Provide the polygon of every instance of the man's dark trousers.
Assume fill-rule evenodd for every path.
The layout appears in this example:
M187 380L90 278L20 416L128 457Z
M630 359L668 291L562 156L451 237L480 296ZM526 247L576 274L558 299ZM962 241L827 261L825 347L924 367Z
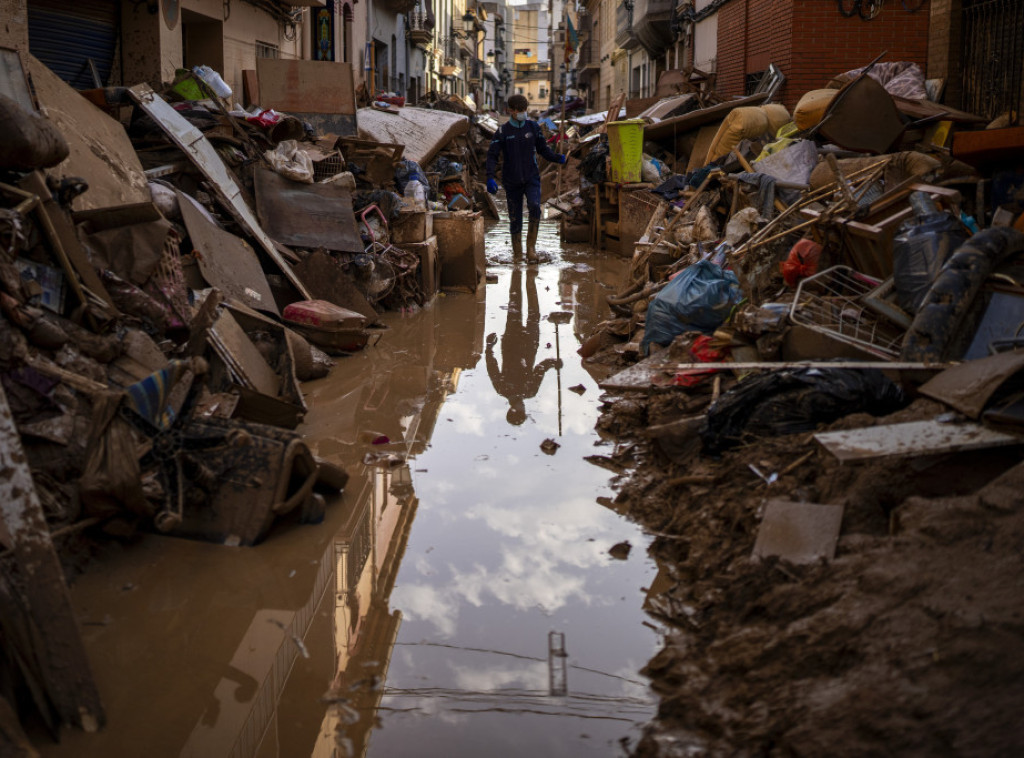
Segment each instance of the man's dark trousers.
M523 223L523 200L525 196L529 217L539 219L541 214L541 182L538 175L524 184L514 185L515 186L504 185L510 222L510 234L515 237L521 234Z

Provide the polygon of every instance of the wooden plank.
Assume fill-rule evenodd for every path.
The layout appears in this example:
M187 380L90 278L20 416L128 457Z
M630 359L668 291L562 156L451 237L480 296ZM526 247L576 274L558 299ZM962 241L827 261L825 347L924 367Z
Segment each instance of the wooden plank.
M1024 351L1016 350L965 362L944 371L919 388L920 394L942 402L976 420L998 389L1012 377L1024 370Z
M397 114L385 114L370 108L360 108L357 115L359 137L379 142L406 145L404 157L417 163L425 170L436 155L457 137L469 132L470 123L466 116L443 111L412 107L405 107Z
M33 637L40 644L35 654L47 695L63 724L79 726L93 732L103 725L105 718L97 687L92 675L60 563L54 548L23 448L4 391L0 385L0 520L13 546L24 593L28 621L33 627Z
M281 383L280 378L259 351L228 310L224 309L211 329L215 350L239 375L243 385L270 397L278 397Z
M108 207L151 201L147 180L131 142L123 126L83 97L32 55L23 53L40 105L67 141L70 149L70 156L55 167L46 170L46 175L58 180L69 177L84 177L90 188L73 202L75 210Z
M845 369L864 370L875 369L887 372L914 371L942 371L954 364L935 364L911 362L861 361L823 361L690 363L664 363L657 360L660 356L652 356L608 378L598 384L602 389L613 390L626 390L647 389L657 374L671 374L692 371L735 371L742 372L764 370L772 371L777 370L812 368L823 369Z
M975 423L944 423L934 420L929 420L815 434L814 439L842 462L859 461L886 458L921 456L1024 444L1024 437L1003 433Z
M767 92L737 99L675 117L665 119L659 122L645 126L644 135L645 140L659 140L672 137L693 130L710 123L722 121L733 109L739 107L760 105L768 98Z

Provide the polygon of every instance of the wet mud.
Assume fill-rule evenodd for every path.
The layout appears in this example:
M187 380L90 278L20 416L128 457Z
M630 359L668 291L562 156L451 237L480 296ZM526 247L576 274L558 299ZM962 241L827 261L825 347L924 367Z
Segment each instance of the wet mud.
M502 227L488 230L489 269L498 279L475 294L445 293L420 312L385 315L386 331L377 345L343 359L328 378L302 385L311 410L301 431L316 455L345 467L352 476L343 496L327 505L325 522L313 527L284 520L255 548L231 548L150 535L131 543L109 545L77 579L71 595L109 720L100 733L67 732L59 746L37 740L43 756L284 756L623 755L637 744L657 702L640 670L662 645L662 635L642 606L657 576L642 529L612 509L611 472L586 458L609 459L616 445L595 432L601 393L575 351L605 313L604 296L617 286L624 260L561 247L555 225L544 223L539 246L551 259L539 268L513 263Z
M628 456L628 473L621 480L615 504L658 536L650 550L664 570L647 607L673 630L665 646L644 669L661 699L659 711L633 755L647 758L690 755L949 755L1002 756L1021 752L1024 736L1016 711L1024 686L1024 612L1016 589L1024 577L1020 449L841 465L806 433L754 439L718 457L702 456L692 433L651 440L642 431L686 417L692 397L678 392L623 395L606 404L599 426L613 431ZM801 565L773 558L757 561L751 556L768 501L842 504L845 509L835 560ZM823 428L836 430L932 418L944 408L919 399L905 409L882 419L859 413Z

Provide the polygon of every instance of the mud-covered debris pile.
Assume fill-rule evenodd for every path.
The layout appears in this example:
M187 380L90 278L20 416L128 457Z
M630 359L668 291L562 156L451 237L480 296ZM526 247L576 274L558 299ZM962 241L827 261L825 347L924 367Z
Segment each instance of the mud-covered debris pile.
M931 102L925 93L902 89L920 71L899 62L851 72L802 97L792 113L762 93L737 102L705 105L666 98L658 107L684 112L643 119L643 150L631 170L659 172L623 183L628 155L613 133L578 148L586 182L576 194L557 200L568 235L583 225L593 241L631 254L630 280L607 300L613 314L580 348L605 392L599 430L621 442L605 465L624 471L615 505L649 527L663 576L648 608L672 629L664 649L646 668L663 703L635 754L861 754L875 752L981 754L1016 752L1024 742L1014 714L1024 656L1024 639L1015 620L1024 609L1006 588L1024 579L1016 544L1022 516L1017 487L1024 441L1024 348L1018 333L1024 306L1024 144L1019 130ZM642 128L608 122L605 131Z
M4 669L14 717L41 718L55 737L63 725L97 728L104 719L68 600L63 571L80 571L91 540L126 539L147 531L236 545L256 545L282 520L321 521L328 495L344 488L348 473L314 457L296 430L307 410L300 383L325 376L343 358L386 336L379 313L422 307L443 286L473 288L483 276L481 216L470 179L480 136L465 114L371 105L357 113L354 101L318 118L342 133L319 130L304 118L255 105L244 108L196 71L181 70L176 80L154 90L147 84L79 93L27 53L24 67L5 71L0 109L0 429L5 437L2 572L3 644L12 653ZM3 731L14 742L24 742L12 717ZM396 141L410 122L416 124L416 140Z

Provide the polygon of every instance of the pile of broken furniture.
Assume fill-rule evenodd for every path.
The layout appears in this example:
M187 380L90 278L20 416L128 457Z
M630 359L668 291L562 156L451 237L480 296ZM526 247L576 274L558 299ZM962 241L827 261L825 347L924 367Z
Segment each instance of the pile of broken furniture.
M684 481L730 451L747 451L752 482L773 483L780 474L757 467L758 445L786 435L807 435L808 451L793 464L809 466L816 448L843 462L928 458L972 450L1024 445L1024 342L1019 331L1024 314L1024 127L985 120L924 98L909 99L888 89L892 78L909 70L908 64L876 65L837 78L834 86L805 94L791 117L784 107L743 100L720 106L710 131L686 136L692 146L687 170L668 176L660 186L618 191L643 194L650 208L632 243L628 282L608 299L613 315L585 340L581 351L608 393L608 410L639 404L647 408L647 423L625 425L655 445L673 480ZM645 126L645 151L657 151L664 124L703 120L702 109ZM911 406L921 411L909 420L886 424L883 418ZM856 413L857 427L821 430ZM620 429L612 414L601 423ZM690 484L707 485L703 472Z

